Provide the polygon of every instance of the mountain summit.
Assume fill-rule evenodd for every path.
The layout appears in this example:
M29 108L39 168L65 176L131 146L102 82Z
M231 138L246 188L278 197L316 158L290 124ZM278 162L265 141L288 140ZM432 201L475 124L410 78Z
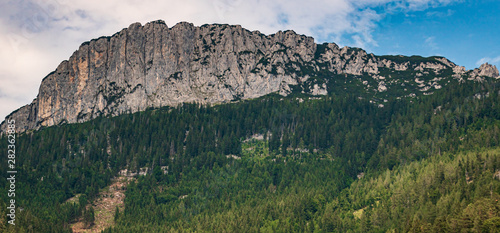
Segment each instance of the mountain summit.
M103 37L83 43L68 60L61 62L57 69L43 79L37 97L31 104L24 106L10 114L6 119L14 119L19 132L64 123L84 122L100 116L112 116L144 110L151 107L172 106L188 102L211 104L259 97L271 93L278 93L285 96L295 92L315 95L348 92L380 102L395 98L411 98L430 94L451 82L483 81L485 77L499 78L498 68L489 64L483 64L479 68L468 71L443 57L376 56L358 48L340 47L333 43L316 44L313 38L290 31L281 31L271 35L265 35L257 31L249 31L238 25L211 24L198 27L186 22L181 22L170 28L161 20L148 23L143 26L137 22L110 37ZM5 121L0 127L3 132L6 126Z

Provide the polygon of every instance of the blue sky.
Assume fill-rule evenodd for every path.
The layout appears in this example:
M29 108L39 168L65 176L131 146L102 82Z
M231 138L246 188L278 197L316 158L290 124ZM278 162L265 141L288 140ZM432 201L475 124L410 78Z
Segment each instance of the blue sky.
M258 30L268 35L280 30L291 30L314 37L318 43L327 42L334 42L342 46L352 46L359 47L378 55L395 54L430 56L437 55L446 57L457 64L472 69L487 61L500 68L500 46L498 42L500 37L500 0L307 0L181 0L3 0L0 4L0 86L0 119L19 107L29 103L36 97L41 80L63 60L68 59L81 43L100 36L111 35L134 22L144 23L162 18L170 27L181 21L187 21L199 25L210 23L239 24L250 30Z
M500 63L500 1L496 0L480 0L476 1L463 1L425 10L412 12L399 12L392 14L388 14L378 22L373 34L374 39L379 46L369 46L374 54L395 54L428 56L437 55L444 56L456 63L470 69L474 68L485 62L490 62L499 67Z

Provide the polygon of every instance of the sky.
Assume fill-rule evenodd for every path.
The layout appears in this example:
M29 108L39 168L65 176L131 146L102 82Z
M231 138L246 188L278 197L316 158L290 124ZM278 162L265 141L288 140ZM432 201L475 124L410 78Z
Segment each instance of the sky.
M162 18L170 28L180 21L191 22L197 26L213 23L239 24L250 30L257 30L266 34L272 34L280 30L293 30L298 33L314 37L316 43L333 42L341 46L359 47L377 55L399 55L444 56L458 65L473 69L486 62L500 67L500 0L293 0L151 0L0 0L0 121L13 110L30 103L36 96L42 79L57 67L60 62L68 59L81 43L102 36L109 36L135 22L145 23Z

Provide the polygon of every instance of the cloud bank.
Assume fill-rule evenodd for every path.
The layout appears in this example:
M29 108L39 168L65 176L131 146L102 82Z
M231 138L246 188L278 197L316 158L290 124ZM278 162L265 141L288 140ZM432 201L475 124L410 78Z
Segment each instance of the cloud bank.
M486 57L482 58L476 62L476 65L479 66L484 63L488 63L498 66L496 67L500 67L500 56L498 56L493 58L489 57Z
M11 0L0 4L0 74L0 119L21 106L30 103L36 96L38 88L43 77L56 68L61 61L68 58L82 42L104 35L111 35L134 22L145 23L162 18L170 27L181 21L187 21L198 25L213 23L239 24L250 30L258 30L267 34L282 30L292 29L298 33L313 36L317 42L327 41L345 45L368 48L378 45L371 35L376 28L378 23L385 15L400 12L420 11L449 4L460 0L315 0L308 1L288 0L265 1L261 0L219 0L211 1L199 0L167 1L111 0L107 1L87 0Z

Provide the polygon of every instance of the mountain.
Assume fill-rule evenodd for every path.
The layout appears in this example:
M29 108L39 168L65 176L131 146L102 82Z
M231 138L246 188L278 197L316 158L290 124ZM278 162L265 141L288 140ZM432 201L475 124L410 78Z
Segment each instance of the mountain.
M0 232L340 232L500 232L500 84L496 67L486 64L469 71L441 57L375 56L357 48L340 48L333 43L315 44L313 39L287 31L268 36L230 25L206 25L198 27L183 22L169 29L161 20L144 25L134 24L117 34L84 43L77 52L43 80L37 100L9 116L24 133L0 135L0 148L7 148L8 156L0 156L0 192L9 194L0 196Z
M376 56L358 48L340 47L333 43L316 44L313 38L288 31L265 35L257 31L250 31L239 26L214 24L197 27L184 21L170 28L162 21L154 21L143 26L138 22L109 37L103 37L83 43L67 61L61 62L57 69L43 79L37 96L31 104L22 107L10 114L6 119L15 119L18 132L65 123L85 122L100 116L113 116L166 106L172 106L192 102L207 104L224 103L245 99L252 99L272 93L278 93L284 96L295 93L318 95L352 93L382 106L384 102L397 98L413 98L423 95L428 95L452 82L482 81L486 77L499 78L496 66L485 64L476 69L468 71L443 57ZM5 120L0 126L1 131L6 132Z

